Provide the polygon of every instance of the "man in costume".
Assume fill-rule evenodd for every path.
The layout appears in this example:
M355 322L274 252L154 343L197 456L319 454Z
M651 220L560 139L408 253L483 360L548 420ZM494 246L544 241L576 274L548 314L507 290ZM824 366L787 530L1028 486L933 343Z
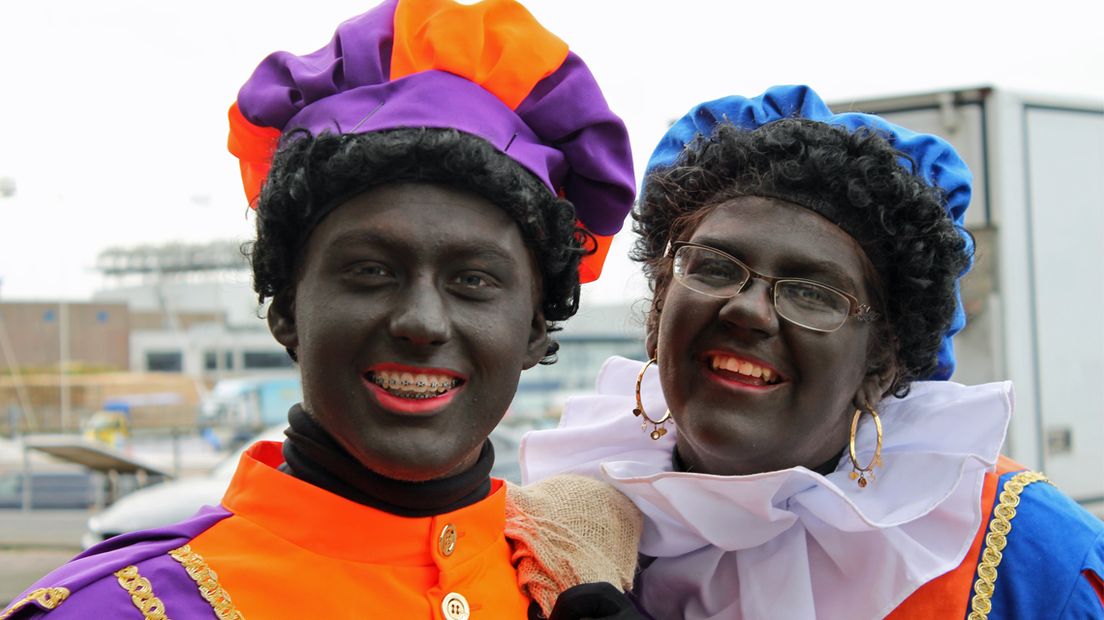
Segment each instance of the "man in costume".
M305 401L290 412L286 442L258 443L246 453L221 504L173 526L116 537L82 554L27 589L0 618L345 618L385 615L406 619L635 617L622 591L631 584L639 519L629 502L605 484L576 480L508 496L503 482L489 477L494 454L487 436L507 411L522 370L552 359L557 348L549 333L578 308L579 282L597 278L610 236L618 230L633 201L633 177L627 135L582 61L513 0L490 0L470 7L447 0L391 0L340 25L330 44L305 57L276 52L259 65L230 110L230 150L239 158L247 196L257 212L257 238L251 250L255 284L274 336L300 364ZM574 521L566 523L557 512L567 503Z

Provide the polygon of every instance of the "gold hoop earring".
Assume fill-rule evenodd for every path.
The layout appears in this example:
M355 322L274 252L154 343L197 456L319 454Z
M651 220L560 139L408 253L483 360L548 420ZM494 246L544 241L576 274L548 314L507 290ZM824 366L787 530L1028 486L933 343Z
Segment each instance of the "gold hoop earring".
M652 420L647 414L644 409L641 398L641 386L644 375L647 369L652 365L657 363L657 358L652 357L645 365L638 374L635 385L635 392L636 406L633 410L633 415L644 419L641 426L642 430L646 430L649 423L654 427L649 435L652 440L658 440L668 433L664 425L671 420L671 411L668 409L660 420Z
M864 488L870 483L874 482L875 477L873 472L874 468L883 464L881 457L883 434L882 424L875 409L866 402L864 403L875 423L877 436L877 442L874 457L865 467L861 467L857 460L855 442L858 424L863 412L861 408L856 409L851 425L849 447L849 455L853 468L849 478L856 481L859 487Z

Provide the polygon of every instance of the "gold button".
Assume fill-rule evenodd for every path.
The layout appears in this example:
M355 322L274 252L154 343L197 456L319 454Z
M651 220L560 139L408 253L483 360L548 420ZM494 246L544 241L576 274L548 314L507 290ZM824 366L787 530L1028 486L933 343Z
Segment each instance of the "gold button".
M450 524L446 524L440 533L438 540L438 549L441 555L445 557L451 556L455 550L457 542L457 533L455 527Z
M464 597L457 593L450 593L444 597L442 604L442 608L444 615L447 620L468 620L470 617L470 608L468 603Z

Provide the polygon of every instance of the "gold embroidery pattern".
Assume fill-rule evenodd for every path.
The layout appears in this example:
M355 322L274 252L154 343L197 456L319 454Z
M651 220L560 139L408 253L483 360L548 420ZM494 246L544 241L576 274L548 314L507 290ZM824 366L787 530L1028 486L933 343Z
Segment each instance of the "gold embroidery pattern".
M54 609L58 606L69 596L70 592L67 588L61 587L53 587L49 588L39 588L32 591L23 598L16 602L0 615L0 620L4 620L8 618L30 603L35 603L48 610Z
M143 613L143 617L147 620L168 620L163 602L154 595L151 584L148 579L141 576L136 566L131 565L114 572L120 585L128 591L135 606Z
M186 544L168 553L183 566L190 577L196 582L201 594L212 607L217 617L221 620L244 620L244 616L235 608L228 593L217 581L217 574L207 565L202 556L191 550L189 545Z
M986 620L991 610L991 599L993 595L998 574L997 568L1002 560L1002 553L1012 528L1011 522L1016 515L1016 508L1020 501L1020 496L1026 486L1036 482L1050 482L1042 473L1026 471L1013 476L1005 485L999 497L999 503L994 509L989 525L989 532L986 536L984 549L977 570L977 579L974 585L975 594L971 601L971 612L968 616L968 620Z

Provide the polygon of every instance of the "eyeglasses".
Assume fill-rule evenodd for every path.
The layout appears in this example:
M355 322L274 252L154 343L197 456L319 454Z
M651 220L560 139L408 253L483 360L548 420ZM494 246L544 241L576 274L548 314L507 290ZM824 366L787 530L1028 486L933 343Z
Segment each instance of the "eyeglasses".
M673 254L673 273L675 281L695 292L718 298L732 298L744 290L752 278L763 280L771 287L774 308L780 317L800 327L819 332L833 332L842 327L851 315L861 322L873 322L879 318L878 313L849 293L815 281L796 278L777 278L758 273L733 256L708 246L687 242L676 242L670 247Z

